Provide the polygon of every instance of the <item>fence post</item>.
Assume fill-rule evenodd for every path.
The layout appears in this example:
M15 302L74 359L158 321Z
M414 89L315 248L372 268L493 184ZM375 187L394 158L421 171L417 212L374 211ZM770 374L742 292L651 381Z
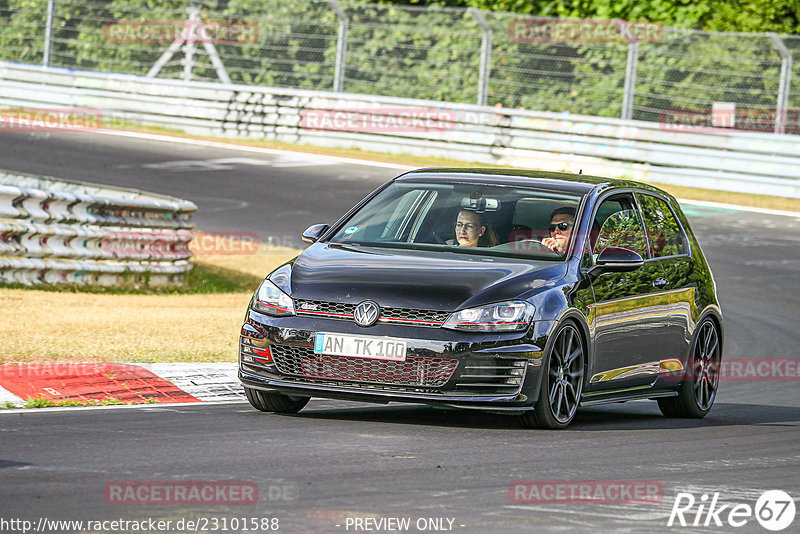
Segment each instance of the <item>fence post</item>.
M491 52L493 36L492 31L482 13L477 8L469 8L469 11L473 16L479 25L483 33L482 38L479 75L477 104L483 106L487 105L490 72Z
M337 0L327 0L339 20L339 24L337 40L337 47L334 77L334 91L339 92L343 92L343 85L345 70L346 48L347 44L348 22L347 16L337 3Z
M46 68L49 66L51 51L53 32L53 23L55 8L55 0L48 0L47 6L45 34L43 58L43 67Z
M776 110L775 124L774 133L779 134L785 133L786 122L790 89L792 65L792 55L778 35L771 32L766 34L777 50L781 57L781 69Z
M638 41L629 43L626 66L626 70L623 93L623 98L621 116L622 120L628 120L632 119L634 102L638 60Z

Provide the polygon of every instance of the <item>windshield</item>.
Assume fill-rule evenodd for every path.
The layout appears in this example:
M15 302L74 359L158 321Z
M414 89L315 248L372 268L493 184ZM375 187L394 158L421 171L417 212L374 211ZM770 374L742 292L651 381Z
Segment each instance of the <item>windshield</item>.
M395 182L379 193L343 224L329 242L341 244L412 249L439 250L459 253L516 257L535 257L539 259L563 260L571 247L573 222L581 197L573 194L525 188L453 183L440 184Z

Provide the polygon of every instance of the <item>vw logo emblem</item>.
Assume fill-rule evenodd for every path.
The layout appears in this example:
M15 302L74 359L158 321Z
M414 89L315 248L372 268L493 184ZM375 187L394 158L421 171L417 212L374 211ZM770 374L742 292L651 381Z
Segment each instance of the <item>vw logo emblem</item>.
M380 307L375 301L364 301L357 305L354 311L354 319L356 324L363 327L367 327L373 325L377 320L380 315Z

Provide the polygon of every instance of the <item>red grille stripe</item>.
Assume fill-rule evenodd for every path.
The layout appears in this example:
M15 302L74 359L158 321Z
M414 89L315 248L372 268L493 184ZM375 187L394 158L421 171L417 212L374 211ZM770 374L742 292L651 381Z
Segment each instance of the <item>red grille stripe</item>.
M378 322L395 322L412 323L421 324L440 325L443 323L439 322L429 321L409 319L393 318L381 317Z
M352 318L355 317L351 314L342 314L330 312L315 311L303 310L298 310L297 313L300 314L321 315L328 316L332 316L348 318Z

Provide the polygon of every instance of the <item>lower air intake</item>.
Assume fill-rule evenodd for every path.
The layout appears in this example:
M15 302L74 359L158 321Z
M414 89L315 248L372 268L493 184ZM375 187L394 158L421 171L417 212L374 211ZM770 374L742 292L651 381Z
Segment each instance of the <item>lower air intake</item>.
M284 345L271 345L272 356L281 374L315 380L349 381L363 383L427 387L440 387L446 384L453 375L457 366L457 360L451 358L410 356L404 362L314 354L312 347L299 347Z

